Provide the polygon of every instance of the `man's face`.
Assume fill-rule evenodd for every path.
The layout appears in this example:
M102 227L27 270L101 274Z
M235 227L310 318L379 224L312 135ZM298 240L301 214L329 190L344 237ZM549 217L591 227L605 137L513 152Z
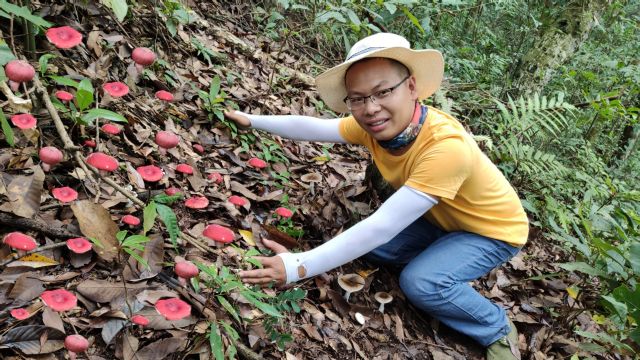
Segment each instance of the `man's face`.
M407 74L402 72L390 60L376 58L351 65L345 77L345 82L348 98L365 97L393 87L399 83L401 84L382 99L376 99L376 104L369 99L365 99L363 106L352 107L351 111L353 116L364 130L377 140L390 140L404 130L410 123L415 107L417 96L415 78L411 76L401 83Z

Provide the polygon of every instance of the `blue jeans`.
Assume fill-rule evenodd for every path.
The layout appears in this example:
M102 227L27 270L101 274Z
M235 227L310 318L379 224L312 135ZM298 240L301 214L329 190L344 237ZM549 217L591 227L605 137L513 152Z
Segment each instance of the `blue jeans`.
M415 306L429 314L456 331L467 335L486 347L509 333L510 328L505 310L478 293L468 282L479 278L517 254L520 248L498 240L467 232L445 232L421 217L387 243L366 254L365 258L373 263L404 266L399 279L400 285L405 295Z

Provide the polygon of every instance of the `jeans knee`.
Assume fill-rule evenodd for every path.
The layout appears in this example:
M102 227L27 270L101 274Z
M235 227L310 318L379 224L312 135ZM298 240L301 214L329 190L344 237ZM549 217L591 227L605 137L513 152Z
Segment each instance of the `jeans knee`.
M399 279L399 284L406 297L415 305L424 310L428 310L434 307L441 302L442 298L441 289L442 286L432 277L421 274L414 273L410 268L401 272Z

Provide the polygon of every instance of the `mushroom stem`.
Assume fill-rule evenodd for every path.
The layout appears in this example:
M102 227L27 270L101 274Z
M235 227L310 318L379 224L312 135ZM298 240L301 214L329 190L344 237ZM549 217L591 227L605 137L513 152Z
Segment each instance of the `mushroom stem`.
M75 360L77 356L77 354L76 353L72 351L68 351L69 353L69 359L71 360Z
M41 165L44 172L49 172L50 170L50 165L46 163L43 162Z
M350 291L346 291L345 295L344 296L344 297L347 303L348 302L349 302L350 295L351 293Z
M379 312L384 314L384 305L385 305L384 303L380 303L379 310L378 308Z

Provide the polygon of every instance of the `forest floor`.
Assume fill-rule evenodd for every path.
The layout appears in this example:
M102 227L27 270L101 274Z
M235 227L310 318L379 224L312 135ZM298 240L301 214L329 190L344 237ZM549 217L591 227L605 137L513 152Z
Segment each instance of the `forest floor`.
M263 314L239 297L230 297L243 321L233 321L207 289L180 288L167 279L178 256L203 263L240 267L238 257L254 242L260 247L260 234L292 241L269 225L277 225L271 211L284 204L295 210L290 230L303 229L305 234L293 244L298 250L309 249L334 236L376 209L381 200L365 173L370 158L360 147L289 141L260 134L256 141L241 131L237 136L214 115L232 101L251 113L322 115L310 75L318 72L318 66L309 61L315 51L312 44L297 44L292 40L278 43L259 35L256 25L239 22L249 5L224 5L203 1L193 7L201 18L171 35L151 7L130 7L133 16L120 25L109 11L91 2L68 5L40 5L40 11L57 26L69 25L83 32L83 45L69 50L58 50L41 37L36 47L58 56L49 60L49 69L76 79L91 78L97 90L106 81L125 81L132 91L123 98L97 97L98 106L118 112L129 120L118 135L99 134L98 148L116 157L127 168L110 177L145 200L169 186L179 187L188 195L204 195L211 201L205 210L190 210L180 202L173 206L181 231L199 239L206 223L219 223L238 231L237 247L203 249L183 240L177 253L166 235L155 226L141 256L150 263L148 269L131 259L126 266L119 255L107 261L101 253L80 257L60 247L38 252L43 256L4 263L0 279L0 356L4 359L62 359L62 334L77 331L89 338L92 345L86 355L92 359L206 359L210 346L206 333L212 316L233 323L239 335L241 357L259 356L269 359L484 359L484 350L468 338L441 325L409 304L398 289L397 272L357 261L296 285L307 292L298 312L285 312L278 329L293 336L282 350L267 338ZM34 155L41 145L63 146L48 109L36 106L33 111L38 120L38 131L15 133L16 147L0 149L0 166L2 178L0 213L3 232L28 230L44 245L59 243L72 234L91 235L113 227L123 215L131 213L143 218L142 210L110 185L102 182L99 191L71 156L44 176ZM577 301L570 288L575 279L559 277L557 263L566 260L562 248L533 228L527 245L514 259L472 284L479 292L507 309L518 328L523 359L559 359L585 353L570 330L576 327L586 330L598 327L583 305L588 299ZM60 316L44 307L38 299L43 290L58 287L74 291L79 299L78 307ZM195 305L191 316L177 322L165 321L151 306L158 298L181 296ZM129 58L132 48L139 46L154 47L160 60L142 77L135 75ZM335 280L339 274L353 272L365 275L365 287L346 303ZM152 138L158 130L170 130L181 136L181 144L163 156L158 154ZM162 182L145 185L133 168L154 163L166 171ZM70 207L52 198L50 189L66 185L77 189L81 198ZM75 145L95 134L96 129L65 123ZM199 90L207 93L218 76L225 94L217 93L220 103L207 104ZM378 291L388 291L396 297L381 314L372 294ZM127 320L132 311L147 315L153 322L144 328L133 327ZM247 160L255 155L268 160L270 168L258 171L247 166ZM19 322L9 316L9 309L26 306L33 316ZM161 103L152 96L157 90L168 90L176 96L172 104ZM233 194L247 198L251 204L237 209L226 201ZM178 162L193 165L195 173L187 177L174 171ZM215 184L206 176L213 171L223 174L223 184ZM355 321L355 313L366 316L364 326ZM30 210L33 222L20 222ZM194 151L193 144L203 145L205 153ZM57 87L49 80L47 91L52 94ZM5 259L11 252L4 246L0 255ZM16 54L21 52L20 38L16 38ZM19 198L19 206L3 200ZM273 174L289 172L288 180ZM199 311L197 301L211 312ZM591 354L600 358L614 358L604 354Z

